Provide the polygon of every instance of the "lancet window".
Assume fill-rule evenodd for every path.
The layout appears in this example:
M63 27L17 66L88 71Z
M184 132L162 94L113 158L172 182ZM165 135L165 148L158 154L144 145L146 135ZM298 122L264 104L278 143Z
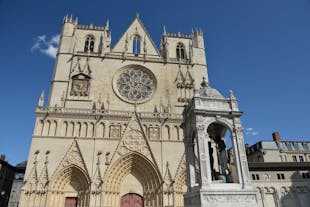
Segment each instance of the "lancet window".
M93 36L89 35L86 37L86 38L84 46L84 52L93 52L94 50L94 46L95 38Z
M132 47L133 51L132 50L133 54L137 55L140 54L141 46L141 39L137 34L135 37L134 35L133 42L133 49Z
M176 49L176 56L178 60L184 60L185 58L185 49L184 44L180 43L178 43Z

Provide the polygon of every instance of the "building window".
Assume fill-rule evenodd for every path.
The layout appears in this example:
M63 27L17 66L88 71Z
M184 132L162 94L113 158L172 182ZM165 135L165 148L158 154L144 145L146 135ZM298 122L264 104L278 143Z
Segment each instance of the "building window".
M260 180L259 174L252 174L252 180Z
M303 180L304 179L309 179L310 177L310 173L302 173Z
M285 175L282 173L277 173L277 179L280 180L284 180L285 179Z
M300 162L304 162L304 157L303 156L299 156L299 160Z
M297 162L297 156L294 155L292 156L293 162Z
M133 41L133 49L132 47L133 51L133 55L134 53L137 57L138 54L140 54L141 46L141 38L138 36L134 36Z
M178 43L176 49L176 56L178 60L182 60L185 59L185 48L183 44L182 43Z
M287 162L287 156L285 155L280 155L281 162Z
M85 41L84 48L84 52L93 52L94 50L94 37L89 35L90 36L87 36Z

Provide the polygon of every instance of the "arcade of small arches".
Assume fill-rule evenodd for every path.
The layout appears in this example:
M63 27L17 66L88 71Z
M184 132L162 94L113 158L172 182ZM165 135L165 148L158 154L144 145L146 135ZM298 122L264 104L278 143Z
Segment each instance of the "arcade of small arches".
M67 121L61 121L49 119L45 120L39 120L36 127L35 135L40 136L51 136L74 137L82 137L91 138L93 137L102 138L119 139L126 128L127 124L118 123L114 123L100 122L95 124L95 122L89 122ZM146 136L149 140L169 140L182 141L183 133L179 125L171 124L167 124L163 126L159 126L158 124L143 124L143 129Z

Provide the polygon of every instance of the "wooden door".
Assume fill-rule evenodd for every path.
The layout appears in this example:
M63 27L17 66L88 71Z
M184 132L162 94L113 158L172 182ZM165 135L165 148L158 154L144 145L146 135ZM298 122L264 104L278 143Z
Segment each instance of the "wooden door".
M77 207L77 197L66 197L65 202L65 207Z
M121 206L119 207L141 207L145 206L143 204L143 197L137 194L133 193L129 193L127 194L123 196L122 195L121 202Z

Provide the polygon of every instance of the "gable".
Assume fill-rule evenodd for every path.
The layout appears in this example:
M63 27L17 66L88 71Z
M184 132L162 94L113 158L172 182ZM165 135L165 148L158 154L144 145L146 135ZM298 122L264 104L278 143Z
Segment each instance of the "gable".
M147 31L138 16L137 16L122 36L116 44L112 50L112 52L129 53L133 53L134 39L136 37L140 37L140 54L144 54L151 55L159 56L159 52Z

